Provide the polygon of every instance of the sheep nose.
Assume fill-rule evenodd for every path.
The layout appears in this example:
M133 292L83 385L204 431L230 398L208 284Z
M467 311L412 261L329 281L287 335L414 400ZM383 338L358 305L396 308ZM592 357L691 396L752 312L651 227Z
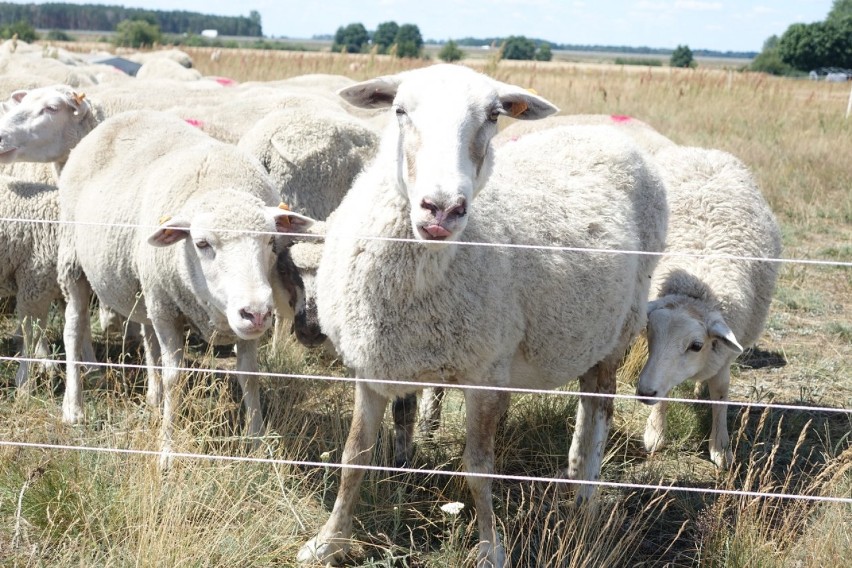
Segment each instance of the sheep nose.
M244 308L239 311L240 317L251 322L256 327L261 327L265 325L267 319L271 317L272 311L268 309L264 311L254 311L250 308Z
M449 204L439 203L427 198L422 199L420 206L430 212L435 218L438 223L448 219L463 217L466 213L466 199L463 196L454 203Z
M652 405L657 403L658 401L647 398L645 397L656 397L658 390L644 390L640 387L637 387L636 393L639 398L640 402L648 405Z

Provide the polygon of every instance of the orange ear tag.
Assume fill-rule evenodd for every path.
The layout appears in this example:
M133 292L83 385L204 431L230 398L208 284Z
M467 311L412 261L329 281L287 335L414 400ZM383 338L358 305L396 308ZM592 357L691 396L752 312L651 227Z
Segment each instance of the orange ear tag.
M82 103L86 96L84 92L79 94L73 91L72 95L77 105L83 104Z
M290 227L291 225L289 217L284 217L280 218L278 222L282 224L285 227ZM279 209L286 211L290 211L289 207L286 203L282 202L278 205Z
M525 112L529 107L528 103L521 101L513 102L510 107L510 115L514 118L516 118Z

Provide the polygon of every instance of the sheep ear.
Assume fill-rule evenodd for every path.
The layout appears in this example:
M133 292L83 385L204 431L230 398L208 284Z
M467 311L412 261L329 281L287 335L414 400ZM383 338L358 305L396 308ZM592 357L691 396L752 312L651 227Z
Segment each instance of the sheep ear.
M311 218L285 209L286 205L283 204L278 207L268 207L267 209L270 215L275 221L276 231L280 233L305 233L316 221Z
M712 338L721 340L728 348L738 353L742 353L743 348L737 340L733 332L723 320L720 318L714 320L709 329L709 333Z
M23 98L27 95L28 91L26 90L16 90L18 91L14 91L10 96L10 99L15 101L16 103L20 103Z
M663 307L664 303L661 299L651 301L647 302L646 309L646 313L648 315L654 311Z
M338 95L351 104L357 107L370 109L391 107L401 80L396 76L383 76L377 78L362 82L356 84L342 89L338 91Z
M502 105L508 116L516 119L525 120L532 120L541 119L551 115L559 111L557 107L545 99L530 91L517 86L497 81L497 89L499 98Z
M86 116L91 108L87 100L85 100L86 96L84 93L78 93L72 90L68 90L64 95L65 101L74 112L75 116L82 118Z
M166 218L155 232L148 237L147 241L149 245L160 247L169 246L189 236L189 232L190 220L183 218Z

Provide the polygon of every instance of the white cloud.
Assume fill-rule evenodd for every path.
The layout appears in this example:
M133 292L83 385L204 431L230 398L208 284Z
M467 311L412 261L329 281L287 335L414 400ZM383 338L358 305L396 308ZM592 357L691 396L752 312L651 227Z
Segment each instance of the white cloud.
M686 10L703 11L715 11L720 10L724 7L721 2L709 2L697 0L675 0L675 8Z
M663 11L669 9L669 5L665 2L655 2L647 0L643 0L636 3L634 9L641 11Z

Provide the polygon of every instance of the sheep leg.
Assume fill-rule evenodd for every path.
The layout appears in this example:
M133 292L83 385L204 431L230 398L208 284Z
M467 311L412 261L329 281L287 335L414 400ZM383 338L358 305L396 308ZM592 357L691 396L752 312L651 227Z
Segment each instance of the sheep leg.
M257 357L258 341L239 341L236 346L237 357L236 372L243 394L243 401L246 411L246 428L249 436L253 438L253 447L257 446L259 437L263 435L264 429L261 406L258 375L259 368Z
M366 470L345 467L345 465L368 465L371 460L372 452L388 401L387 398L376 392L363 382L356 383L353 417L342 458L343 466L339 490L329 519L315 537L302 546L296 559L301 563L314 563L318 562L336 564L340 562L350 546L349 540L352 533L352 518L358 497L359 488Z
M424 437L431 438L439 426L441 417L442 407L445 391L443 387L433 387L424 390L421 399L420 410L421 420L419 426L419 430Z
M38 359L45 359L50 356L43 327L47 319L49 306L30 305L19 300L18 305L18 316L21 323L22 351L24 359L20 362L16 377L16 394L21 395L29 395L33 389L31 378L31 362L25 359L31 358ZM47 362L43 365L47 371L55 371L55 364Z
M727 469L732 462L733 458L727 426L727 404L711 404L712 420L709 447L711 461L721 469ZM726 364L716 375L707 380L710 401L724 401L728 400L730 377L730 365Z
M183 361L183 339L180 327L173 321L162 321L152 318L154 331L161 348L163 397L161 431L161 454L159 463L161 470L167 470L172 464L173 459L172 454L174 423L174 416L181 399L180 371Z
M415 391L403 397L396 397L392 404L392 412L394 424L394 467L405 467L412 462L413 454L413 437L417 411L417 395Z
M597 397L581 396L578 407L575 429L569 453L569 467L567 473L568 479L596 481L599 479L605 446L613 415L613 399L609 397ZM594 366L580 378L581 391L591 393L614 394L616 387L615 375L619 358L610 357ZM589 501L595 496L596 485L579 485L576 494L577 503Z
M160 344L157 338L152 325L147 324L140 327L146 363L147 386L146 393L146 402L153 409L159 410L163 401L163 387L160 369L157 368L162 364Z
M90 338L88 310L89 300L92 293L91 288L84 276L66 284L64 291L66 301L65 318L63 332L66 354L66 384L62 407L63 413L63 422L73 424L82 422L84 418L80 371L80 366L82 355L82 346L88 333Z
M466 415L466 445L463 458L466 471L473 474L492 474L494 470L494 441L499 420L507 410L510 398L507 392L492 392L468 389L465 393ZM468 486L472 494L477 513L479 536L479 548L476 567L501 568L505 565L505 553L498 534L493 510L492 493L492 478L478 476L467 476Z
M660 401L652 407L650 414L647 420L646 427L644 434L644 444L647 451L653 453L661 449L665 444L665 434L666 416L668 401Z

